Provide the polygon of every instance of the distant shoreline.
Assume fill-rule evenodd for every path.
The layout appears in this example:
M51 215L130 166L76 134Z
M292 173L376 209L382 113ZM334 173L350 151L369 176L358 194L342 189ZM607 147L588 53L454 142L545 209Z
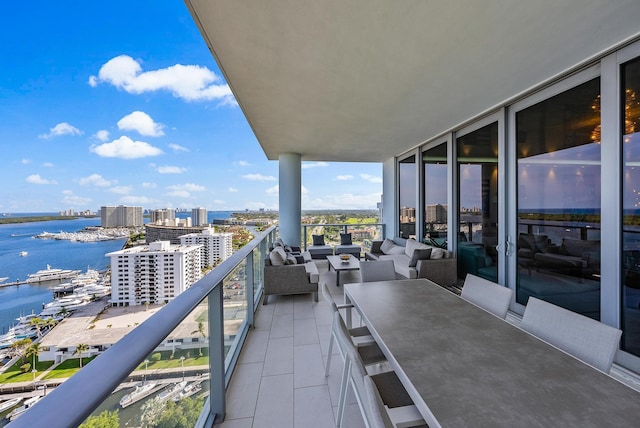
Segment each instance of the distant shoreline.
M28 216L26 217L4 217L0 218L0 224L13 224L33 222L47 221L62 220L77 220L81 216ZM84 218L94 218L97 216L82 216Z

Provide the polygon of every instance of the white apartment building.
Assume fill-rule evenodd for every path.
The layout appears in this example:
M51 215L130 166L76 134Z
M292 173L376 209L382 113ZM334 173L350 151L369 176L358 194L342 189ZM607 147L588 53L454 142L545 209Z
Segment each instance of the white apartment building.
M112 290L111 301L114 306L131 306L145 304L162 304L170 301L201 278L201 245L171 245L169 241L157 241L148 245L121 250L106 254L111 260L111 280Z
M101 219L101 227L118 227L141 226L143 225L143 208L139 206L125 206L122 205L118 206L102 206L100 211Z
M163 209L156 209L150 211L150 223L154 224L163 225L175 225L175 209L169 208Z
M183 245L201 245L201 258L202 268L214 265L218 260L222 261L226 259L233 253L232 240L232 233L215 233L212 228L202 230L200 233L191 233L180 237L180 243Z

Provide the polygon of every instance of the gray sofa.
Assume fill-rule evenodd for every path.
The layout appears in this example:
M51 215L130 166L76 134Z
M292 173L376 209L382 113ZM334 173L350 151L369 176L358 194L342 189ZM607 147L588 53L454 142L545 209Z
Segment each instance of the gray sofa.
M270 295L278 295L314 293L314 301L318 302L318 290L319 274L316 266L314 262L308 261L304 263L298 264L295 256L287 255L282 247L277 247L270 252L268 257L264 260L264 291L263 304L266 305Z
M377 241L373 241L370 251L365 253L365 260L393 260L396 273L402 277L410 279L421 278L425 278L441 285L454 285L457 281L457 277L456 260L452 252L446 250L441 248L429 246L418 242L412 239L394 238L393 240ZM410 266L412 259L414 250L426 250L428 249L432 250L428 259L421 259L415 260L415 266Z

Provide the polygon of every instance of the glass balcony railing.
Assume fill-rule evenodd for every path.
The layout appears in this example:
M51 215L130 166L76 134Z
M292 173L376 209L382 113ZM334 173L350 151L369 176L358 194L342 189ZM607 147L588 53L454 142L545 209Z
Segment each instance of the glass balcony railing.
M302 224L302 241L304 250L312 244L312 235L324 235L326 245L339 245L341 241L340 236L341 233L351 233L352 240L353 244L360 245L365 248L369 248L372 240L383 240L385 236L385 225L381 223L364 223L346 224L343 223L339 224Z
M225 413L225 390L250 326L254 323L254 312L262 293L262 262L269 246L276 238L276 227L271 227L219 265L199 281L155 313L79 371L41 399L34 406L8 425L10 427L67 427L78 426L91 417L117 418L120 426L154 426L163 421L163 426L179 426L171 423L171 418L179 418L190 426L212 426L216 418Z

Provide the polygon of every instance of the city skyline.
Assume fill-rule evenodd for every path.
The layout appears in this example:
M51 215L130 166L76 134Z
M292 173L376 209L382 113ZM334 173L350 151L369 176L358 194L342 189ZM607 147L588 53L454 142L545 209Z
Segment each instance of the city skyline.
M35 4L6 3L0 7L4 19L1 31L7 41L0 49L5 66L0 69L0 113L0 143L4 153L0 178L7 184L0 192L0 212L41 212L97 210L102 205L140 205L149 209L206 207L209 211L278 209L278 162L267 160L183 2L158 3L145 1L132 3L117 1L105 8L98 4L55 3L39 2ZM351 163L302 162L302 209L375 209L382 192L381 164ZM16 18L29 16L28 23Z

